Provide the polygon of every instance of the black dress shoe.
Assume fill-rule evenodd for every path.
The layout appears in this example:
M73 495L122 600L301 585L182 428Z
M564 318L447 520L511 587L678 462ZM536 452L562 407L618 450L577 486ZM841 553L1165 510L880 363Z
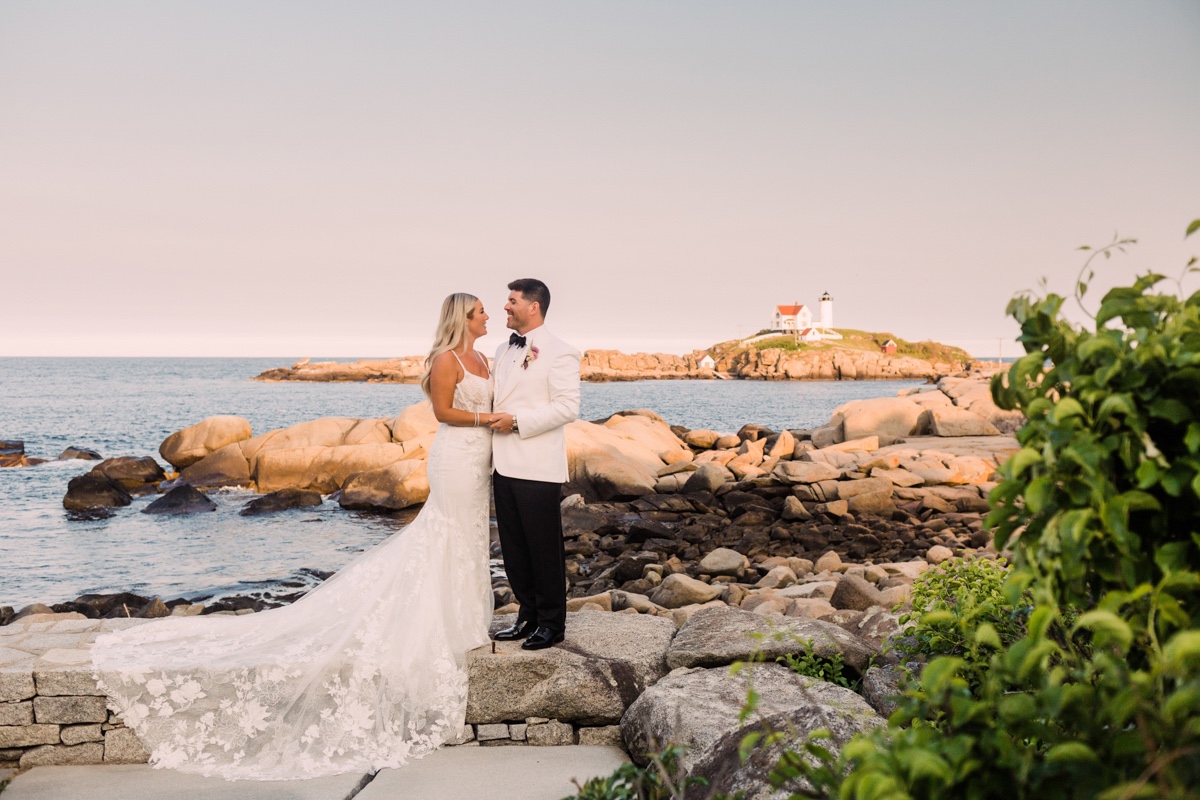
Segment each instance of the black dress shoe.
M552 631L551 629L544 627L538 627L521 646L524 650L537 650L547 648L564 640L564 633Z
M513 625L500 630L492 637L498 641L512 641L524 639L529 636L535 631L536 625L532 622L518 622Z

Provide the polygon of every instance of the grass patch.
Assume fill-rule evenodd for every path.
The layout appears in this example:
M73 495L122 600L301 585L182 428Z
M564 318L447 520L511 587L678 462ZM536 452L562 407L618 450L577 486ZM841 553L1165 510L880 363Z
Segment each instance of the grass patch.
M776 349L790 351L799 351L812 349L811 343L797 341L795 336L784 334L755 342L752 346L756 350L761 351L769 349Z

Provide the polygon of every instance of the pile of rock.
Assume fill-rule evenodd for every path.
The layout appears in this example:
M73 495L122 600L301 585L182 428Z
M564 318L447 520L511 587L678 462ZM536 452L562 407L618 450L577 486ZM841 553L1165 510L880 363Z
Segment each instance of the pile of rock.
M151 457L126 457L104 459L87 473L70 480L63 504L68 510L82 512L131 505L132 497L159 492L160 483L168 477L162 467Z

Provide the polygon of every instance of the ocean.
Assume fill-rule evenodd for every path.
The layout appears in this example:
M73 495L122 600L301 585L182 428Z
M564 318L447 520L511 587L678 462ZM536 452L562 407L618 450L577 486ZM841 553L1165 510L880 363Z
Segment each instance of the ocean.
M139 498L107 519L72 520L60 504L68 481L92 468L89 462L74 460L0 470L0 606L63 602L81 594L126 591L164 598L215 598L264 592L305 591L365 549L404 528L414 512L386 515L345 511L330 501L319 507L256 517L240 517L237 512L254 494L243 489L213 492L217 512L180 517L139 514L153 497ZM0 358L0 439L24 440L27 455L53 459L69 445L93 449L105 456L158 456L157 447L168 434L215 414L236 414L249 419L255 434L324 416L391 417L422 397L416 385L340 383L260 383L249 379L269 368L291 363L290 359L176 358ZM836 406L851 399L890 396L917 381L775 382L725 381L639 381L582 385L582 419L600 419L622 409L652 408L673 424L732 433L749 421L777 429L813 427L825 423Z

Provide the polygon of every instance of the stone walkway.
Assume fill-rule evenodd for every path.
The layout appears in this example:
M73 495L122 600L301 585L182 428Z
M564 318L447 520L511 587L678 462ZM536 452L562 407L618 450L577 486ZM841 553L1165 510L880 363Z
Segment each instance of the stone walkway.
M589 746L556 747L459 747L443 749L400 769L384 770L373 776L352 774L302 781L263 782L229 781L154 769L146 765L38 767L18 775L0 796L5 800L243 800L430 800L559 800L576 792L572 779L582 782L593 776L607 775L629 759L618 747Z

